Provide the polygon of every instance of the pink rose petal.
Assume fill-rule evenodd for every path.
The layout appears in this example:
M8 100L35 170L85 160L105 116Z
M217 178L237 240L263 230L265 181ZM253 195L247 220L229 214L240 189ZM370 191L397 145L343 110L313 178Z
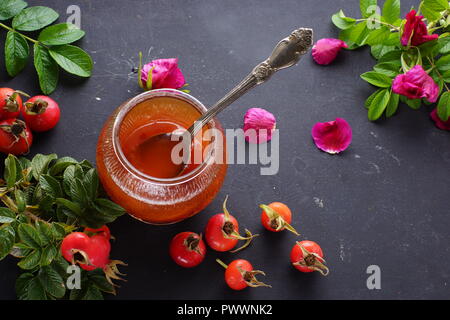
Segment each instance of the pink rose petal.
M336 118L336 120L328 122L320 123L320 122L315 124L312 129L312 136L315 143L318 148L326 152L331 154L335 154L344 151L350 144L352 140L352 130L350 126L347 121L341 118Z
M439 117L437 113L437 108L435 108L430 114L431 119L435 122L436 127L443 130L450 131L450 118L446 121L442 121Z
M323 65L327 65L334 61L341 48L346 48L349 46L343 41L338 39L328 38L324 38L326 39L321 39L313 46L312 51L312 55L314 60L319 64Z
M246 113L244 117L244 126L243 128L246 141L252 143L263 143L271 140L273 131L276 127L276 119L274 115L266 110L261 108L250 108Z
M168 88L178 89L182 87L185 83L185 79L181 71L178 67L178 59L174 58L169 59L160 59L154 60L147 64L143 66L142 70L141 79L144 86L147 90L151 89ZM146 84L150 70L152 71L152 83L151 88L147 88Z

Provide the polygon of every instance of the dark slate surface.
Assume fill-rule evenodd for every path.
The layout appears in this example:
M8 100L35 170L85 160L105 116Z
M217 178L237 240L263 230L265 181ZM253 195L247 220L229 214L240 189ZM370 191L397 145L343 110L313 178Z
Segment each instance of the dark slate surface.
M222 192L205 211L195 217L176 225L159 227L149 226L125 216L110 226L117 240L113 245L112 256L130 263L126 270L128 282L122 284L116 299L396 299L449 298L449 199L450 135L434 127L428 116L430 108L413 111L402 105L395 118L377 123L368 122L363 101L374 89L359 79L360 74L370 69L374 63L366 49L353 52L344 52L332 66L324 67L316 66L309 55L298 66L279 73L268 83L254 90L219 117L226 128L240 127L245 109L252 107L265 107L277 116L281 135L280 170L276 176L259 176L259 166L251 165L230 166ZM88 32L81 44L95 59L95 70L91 79L84 81L63 75L61 84L53 96L62 106L61 124L53 132L37 135L32 153L55 153L94 160L97 136L108 115L123 101L140 92L131 69L137 65L138 52L143 51L145 59L178 57L193 94L207 105L215 102L256 64L267 56L277 41L299 26L314 27L316 39L336 36L337 32L330 22L330 16L342 7L349 16L359 16L358 1L339 0L227 1L212 0L172 1L49 0L44 3L57 9L64 20L67 6L78 3L82 12L82 28ZM187 230L201 232L208 218L221 210L221 203L226 194L230 194L229 209L241 220L241 225L262 233L252 246L238 255L209 253L205 262L195 270L184 270L175 265L168 256L168 242L175 233ZM289 265L289 251L297 238L288 233L274 234L260 230L258 204L277 200L287 203L295 213L294 224L305 238L319 242L324 250L331 272L327 279L315 274L306 275L297 272ZM264 280L273 285L273 289L261 288L232 293L223 282L223 271L214 260L220 256L225 262L239 256L251 260L255 267L265 270L268 275ZM311 140L310 131L315 122L332 120L337 117L346 118L353 128L354 138L351 147L341 155L330 156L317 150ZM11 257L0 263L0 299L15 299L14 283L19 271ZM8 79L1 63L0 84L38 94L36 77L31 67L15 79ZM373 264L380 265L382 273L382 290L366 289L366 268ZM403 1L403 12L418 1Z

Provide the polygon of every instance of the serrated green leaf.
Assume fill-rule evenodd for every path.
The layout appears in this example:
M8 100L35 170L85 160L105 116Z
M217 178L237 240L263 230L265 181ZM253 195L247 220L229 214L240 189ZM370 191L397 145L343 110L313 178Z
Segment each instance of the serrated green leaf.
M388 76L389 77L393 78L399 74L400 73L400 69L398 65L390 63L379 63L373 67L376 72L384 74Z
M377 0L360 0L360 8L361 14L363 18L367 18L373 15L374 11L373 11L374 9L377 5Z
M16 279L15 290L16 288L16 293L19 299L22 300L26 300L26 299L28 295L28 287L29 283L34 277L34 275L30 273L23 273Z
M17 209L19 213L23 213L24 212L26 207L25 196L22 190L18 189L17 188L14 192L15 200L17 207Z
M440 12L445 10L448 9L448 1L446 0L423 0L421 7L421 10L423 15L429 22L434 21L435 21L441 18L441 14Z
M87 205L88 201L88 197L87 192L81 180L77 178L76 178L71 182L70 191L71 199L82 206Z
M82 38L85 34L85 32L79 29L76 25L69 23L62 23L47 27L41 31L37 40L45 45L62 45L71 43L76 41Z
M23 9L27 7L27 3L25 1L19 0L2 0L0 4L0 21L5 20L7 20L15 16L20 13Z
M386 117L388 117L388 118L394 115L398 108L399 102L399 95L394 93L391 93L391 95L388 104L386 108Z
M56 256L58 252L55 246L51 245L50 245L46 247L42 250L42 253L39 265L40 264L42 266L47 266L51 264L53 260Z
M393 50L391 51L390 51L381 56L378 62L380 63L385 62L393 63L394 64L398 64L398 66L401 66L400 58L401 58L402 51L400 50Z
M375 86L383 88L387 88L391 86L392 82L392 79L384 74L373 71L369 71L369 72L364 73L360 76L362 79Z
M29 46L27 40L23 36L16 32L9 31L6 38L5 45L5 63L6 69L8 73L11 77L15 76L23 70L27 63L29 55Z
M95 200L96 209L97 209L101 212L107 215L111 215L117 217L122 215L126 213L125 209L123 208L119 205L107 199L101 198Z
M375 45L371 46L371 53L373 57L377 60L378 60L387 53L392 51L396 50L396 47L394 46L390 46L382 44L378 44L380 45Z
M63 188L66 194L69 196L71 195L70 191L72 182L77 178L80 179L84 178L83 177L83 171L80 165L76 164L77 165L70 165L64 170L63 177Z
M91 284L90 284L86 292L82 298L82 300L103 300L103 296L100 290L95 286Z
M99 185L99 180L97 172L95 168L91 168L85 175L82 182L85 189L87 193L88 198L93 201L97 198L97 196Z
M61 224L57 223L52 223L50 227L50 228L53 238L59 240L65 237L66 233L65 229L64 228Z
M39 277L33 277L29 282L27 287L27 291L25 300L46 300L47 298L44 287L43 288L41 281L37 278Z
M12 25L14 29L22 31L33 31L38 30L54 22L60 16L57 12L50 8L42 6L33 6L35 7L30 7L23 10L16 16L13 18Z
M386 0L383 7L382 14L384 18L387 23L395 23L400 17L401 9L400 0Z
M25 270L29 270L33 269L39 265L41 257L41 253L40 249L35 249L27 256L19 261L17 265L21 268Z
M63 45L59 46L51 47L49 51L52 57L58 64L61 67L68 72L75 75L82 77L90 77L93 65L92 59L86 52L79 48L75 46L69 45Z
M53 59L49 54L48 49L38 44L34 44L34 65L39 79L40 87L43 93L48 95L52 93L56 88L58 81L59 75L59 71L57 63Z
M73 164L77 164L78 162L77 160L71 157L64 157L57 159L54 164L50 167L49 172L50 175L55 176L60 174L69 166Z
M447 37L441 37L438 39L438 43L439 53L440 54L444 55L450 53L450 36L445 36Z
M57 155L55 154L44 155L42 154L36 154L33 158L31 163L33 176L38 182L41 174L43 174L47 173L48 167L51 161L57 159Z
M4 178L7 184L8 189L12 188L15 184L17 180L17 169L15 157L11 154L9 154L5 161Z
M346 43L350 45L351 44L356 44L357 46L361 46L365 44L366 40L369 35L370 31L367 27L367 23L365 22L361 22L348 29L342 31L341 34L346 34L344 33L348 32L347 39L348 40L340 39L350 43Z
M439 100L437 107L437 113L440 119L445 122L449 120L450 114L450 92L447 91L442 94Z
M57 198L56 201L57 204L62 206L68 209L77 215L81 215L82 211L80 205L74 202L64 198Z
M386 26L382 26L378 29L376 29L370 32L367 38L366 43L372 46L382 44L389 38L390 32L389 28L386 27Z
M62 197L63 193L61 185L59 181L51 176L47 174L42 174L39 178L39 182L42 189L49 195L54 198Z
M384 89L379 92L375 97L372 102L369 108L368 115L369 120L372 121L379 119L385 110L389 101L391 92L387 89Z
M41 246L41 240L37 231L34 227L30 225L25 223L21 223L18 228L18 234L21 241L27 245L33 248L40 248Z
M42 221L37 221L36 224L36 229L38 232L39 236L41 240L41 246L45 247L49 245L52 241L53 240L53 236L51 230L50 224L46 222Z
M14 245L15 237L15 232L13 227L9 225L3 225L0 229L0 260L4 259L10 252Z
M343 30L347 29L351 27L356 23L356 19L350 18L345 16L344 12L341 9L340 11L333 15L332 17L332 21L336 27Z
M6 223L10 223L16 220L16 214L12 210L8 208L0 207L0 224Z
M46 292L52 296L56 298L62 298L65 294L66 290L63 279L52 267L48 266L43 266L40 270L38 274L38 278Z
M441 57L437 60L435 64L439 71L440 72L442 73L446 71L450 70L450 53L449 55L445 55Z

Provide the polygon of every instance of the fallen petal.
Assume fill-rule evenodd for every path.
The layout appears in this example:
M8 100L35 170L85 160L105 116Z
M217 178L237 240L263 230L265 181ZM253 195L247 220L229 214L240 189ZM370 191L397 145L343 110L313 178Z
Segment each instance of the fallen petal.
M443 130L450 131L450 118L446 121L442 121L439 117L437 113L437 108L435 108L430 114L431 119L435 122L436 127Z
M312 129L312 136L315 143L318 148L326 152L331 154L335 154L344 151L350 144L352 140L352 130L350 126L347 121L341 118L336 118L336 120L328 122L320 123L320 122L315 124Z
M328 38L324 38L326 39L321 39L313 46L312 51L312 56L316 63L323 65L327 65L334 61L342 47L343 48L347 48L349 46L343 41L338 39Z
M272 134L276 127L276 119L274 115L266 110L261 108L250 108L246 113L244 117L244 126L243 128L246 141L252 143L263 143L272 140Z

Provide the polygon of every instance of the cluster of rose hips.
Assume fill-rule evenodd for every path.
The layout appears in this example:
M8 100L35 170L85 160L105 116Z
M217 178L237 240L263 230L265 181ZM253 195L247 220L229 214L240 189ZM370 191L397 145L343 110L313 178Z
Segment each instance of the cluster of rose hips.
M43 132L52 129L59 122L60 116L60 110L58 105L54 100L47 96L40 95L32 97L21 91L8 88L0 88L0 152L18 155L28 153L33 141L32 131L37 132ZM25 103L22 103L22 96L29 98ZM19 119L20 115L23 120Z
M223 213L217 214L210 218L205 229L205 238L208 245L214 250L221 252L236 252L247 247L254 237L258 236L245 229L246 236L240 235L238 221L228 211L226 207L227 197L223 204ZM170 246L170 256L180 266L190 268L198 265L204 260L206 253L206 246L201 235L193 232L181 232L172 239ZM307 273L317 271L325 276L330 272L325 263L324 256L321 247L313 241L304 240L295 242L290 255L291 264L298 270ZM228 286L235 290L241 290L247 287L271 286L255 279L257 274L266 275L263 271L255 270L249 261L242 259L235 260L228 265L217 259L216 261L225 268L225 280ZM292 214L288 206L280 202L274 202L268 205L259 205L262 210L261 223L268 230L274 232L289 230L298 236L300 234L291 226ZM240 239L246 243L238 249L234 249Z

